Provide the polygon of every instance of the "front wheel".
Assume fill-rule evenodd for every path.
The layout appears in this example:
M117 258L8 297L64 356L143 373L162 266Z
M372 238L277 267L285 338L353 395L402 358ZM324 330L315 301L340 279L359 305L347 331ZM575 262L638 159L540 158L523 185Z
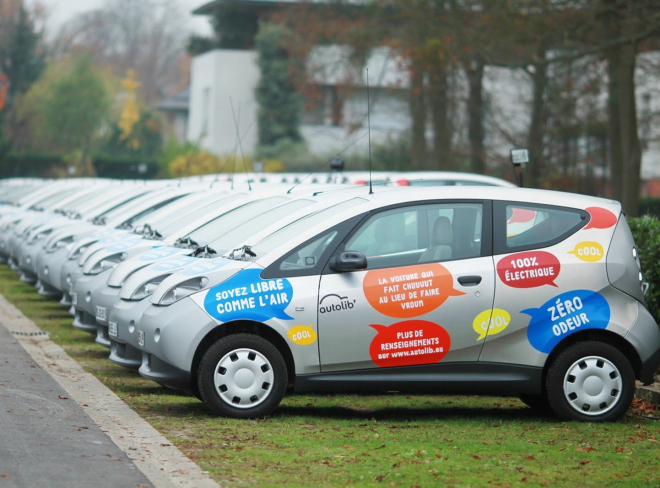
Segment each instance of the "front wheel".
M238 418L248 418L259 417L270 414L279 404L285 393L287 385L287 370L285 362L281 354L275 346L261 337L250 334L235 334L220 339L209 348L202 358L198 371L198 387L201 398L215 413L224 416Z
M617 349L609 344L593 341L587 341L571 345L558 355L549 368L546 380L546 388L548 400L554 412L563 420L575 420L593 422L615 421L623 416L631 404L634 393L634 372L629 360Z

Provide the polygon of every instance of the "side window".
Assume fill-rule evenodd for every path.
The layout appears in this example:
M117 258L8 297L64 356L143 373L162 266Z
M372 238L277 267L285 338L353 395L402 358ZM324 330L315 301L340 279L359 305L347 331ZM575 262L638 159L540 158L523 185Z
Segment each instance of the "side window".
M588 220L588 213L581 210L530 204L524 204L509 202L497 202L496 207L495 222L496 234L496 253L503 253L540 248L553 245L561 241L584 226Z
M447 203L410 206L385 211L373 215L356 230L343 247L347 251L359 251L367 257L368 269L372 269L476 257L481 255L481 232L483 208L481 204L471 203Z

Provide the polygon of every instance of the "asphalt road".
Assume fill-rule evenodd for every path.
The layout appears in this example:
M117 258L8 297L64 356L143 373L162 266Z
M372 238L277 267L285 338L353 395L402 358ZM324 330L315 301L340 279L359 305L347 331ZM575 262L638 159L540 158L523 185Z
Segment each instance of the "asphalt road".
M136 466L90 418L85 412L54 379L37 364L5 327L0 327L0 487L119 487L149 487L154 486Z

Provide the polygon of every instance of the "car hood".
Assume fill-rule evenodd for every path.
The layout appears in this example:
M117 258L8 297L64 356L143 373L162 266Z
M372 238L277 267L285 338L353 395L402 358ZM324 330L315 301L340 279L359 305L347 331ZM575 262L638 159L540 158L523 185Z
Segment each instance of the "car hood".
M112 287L119 287L131 276L137 271L146 268L152 268L158 263L173 261L179 261L174 257L185 257L191 254L195 250L166 246L152 248L123 262L116 266L109 278L107 284ZM180 267L190 264L190 261L182 260ZM148 278L144 281L147 281L152 278Z

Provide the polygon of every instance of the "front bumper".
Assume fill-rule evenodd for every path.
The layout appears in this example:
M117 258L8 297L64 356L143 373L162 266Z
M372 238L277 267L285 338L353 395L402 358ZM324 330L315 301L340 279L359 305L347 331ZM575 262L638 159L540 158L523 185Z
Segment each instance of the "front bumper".
M61 282L61 271L64 264L67 260L66 256L68 252L66 248L60 248L53 252L48 254L45 250L37 256L37 274L40 285L39 293L46 296L58 296L62 293Z
M110 360L122 366L138 370L142 363L142 352L138 347L138 335L137 330L141 318L144 312L150 305L150 296L140 301L120 300L111 308L109 316L109 334L111 346Z
M92 301L92 296L94 291L103 286L106 282L111 270L109 269L95 275L82 275L75 281L72 291L72 303L75 309L75 318L73 323L73 327L86 332L93 333L97 333L96 309L95 305Z
M190 382L193 376L191 371L193 358L202 339L218 325L189 298L185 298L169 306L161 306L149 305L143 314L138 326L138 348L143 351L143 360L139 372L145 377L170 387L186 390L191 390Z

